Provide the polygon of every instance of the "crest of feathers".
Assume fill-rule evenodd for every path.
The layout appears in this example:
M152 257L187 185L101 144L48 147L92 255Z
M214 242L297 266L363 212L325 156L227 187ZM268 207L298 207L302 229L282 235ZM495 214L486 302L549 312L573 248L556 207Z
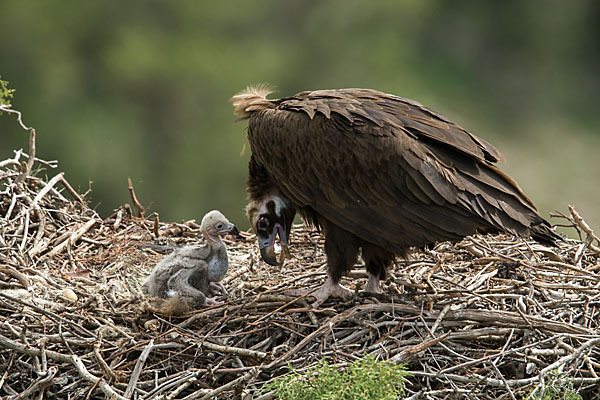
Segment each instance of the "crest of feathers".
M230 100L234 107L234 113L241 116L240 120L246 119L250 117L251 112L263 109L272 108L275 106L271 101L265 98L274 91L268 84L260 84L253 87L249 87L235 95Z

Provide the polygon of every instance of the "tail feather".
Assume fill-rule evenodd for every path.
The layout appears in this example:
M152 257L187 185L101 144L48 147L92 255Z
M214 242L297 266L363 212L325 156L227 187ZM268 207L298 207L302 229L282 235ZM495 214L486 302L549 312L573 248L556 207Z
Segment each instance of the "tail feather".
M240 115L242 119L249 119L251 112L263 109L274 108L275 104L270 100L265 98L274 91L267 84L261 84L253 87L248 87L243 91L233 96L230 100L234 107L234 113Z
M531 226L530 231L532 238L542 244L549 246L556 247L558 241L564 241L564 239L553 230L550 226L548 222L542 219L540 223L535 224Z

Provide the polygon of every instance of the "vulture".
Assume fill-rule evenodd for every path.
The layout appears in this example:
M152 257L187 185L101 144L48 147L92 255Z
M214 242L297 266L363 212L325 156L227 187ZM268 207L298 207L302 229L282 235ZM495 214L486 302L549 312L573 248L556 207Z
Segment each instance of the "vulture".
M200 229L207 243L203 246L187 246L175 249L172 253L164 257L155 267L152 273L142 287L143 291L151 296L168 299L178 297L190 306L197 308L205 304L212 305L221 303L211 297L206 297L210 292L215 293L219 290L226 293L225 289L220 282L225 276L228 269L228 258L225 244L221 240L220 235L239 233L235 225L229 222L221 212L214 210L203 216Z
M500 152L486 141L470 133L441 114L412 100L370 89L349 89L304 91L288 98L266 99L271 90L261 86L247 89L231 98L236 114L248 121L247 137L251 150L248 179L246 183L249 201L246 211L257 237L261 256L268 264L279 265L288 253L287 246L295 213L299 212L307 223L320 229L325 236L328 276L323 286L311 295L317 299L313 306L317 307L330 296L347 298L352 293L340 285L340 279L356 262L360 251L369 277L366 288L368 292L380 292L380 281L386 277L386 269L398 255L406 256L408 248L428 246L439 241L458 241L471 234L505 232L524 238L531 237L543 244L554 245L560 238L539 214L534 204L513 179L493 164L504 159ZM277 260L273 244L278 235L282 246L281 260Z

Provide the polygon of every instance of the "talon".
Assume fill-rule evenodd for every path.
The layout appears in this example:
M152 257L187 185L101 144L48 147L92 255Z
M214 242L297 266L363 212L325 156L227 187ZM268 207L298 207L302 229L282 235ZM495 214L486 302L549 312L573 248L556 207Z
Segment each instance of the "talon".
M311 304L311 308L317 308L326 300L330 297L338 297L347 300L351 299L354 295L352 291L344 287L338 283L334 283L330 277L328 277L325 283L320 288L315 291L313 290L291 289L284 292L286 295L297 296L302 296L306 295L314 297L317 300Z
M227 290L221 282L210 282L209 285L209 290L210 290L212 294L219 294L228 295L228 291Z
M217 300L213 297L207 297L205 303L207 305L218 305L223 304L223 301L219 301Z

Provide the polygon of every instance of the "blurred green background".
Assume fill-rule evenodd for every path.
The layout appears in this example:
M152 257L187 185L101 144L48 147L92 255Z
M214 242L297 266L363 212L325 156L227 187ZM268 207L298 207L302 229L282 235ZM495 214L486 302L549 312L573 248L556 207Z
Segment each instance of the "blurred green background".
M94 1L84 2L4 0L0 2L0 74L16 91L12 106L23 112L25 123L38 129L38 157L57 160L69 181L84 192L92 180L92 204L104 217L129 199L126 177L131 177L139 200L167 221L201 218L208 209L218 208L242 227L247 227L244 184L249 150L241 157L246 123L235 124L228 98L248 85L267 81L277 87L277 98L310 89L366 87L412 98L440 112L500 148L508 162L499 166L513 176L533 199L545 217L556 208L567 213L567 204L574 204L593 227L600 230L600 184L600 2L591 0L473 1L347 1ZM10 116L0 117L0 159L11 157L13 149L27 148L27 136Z

